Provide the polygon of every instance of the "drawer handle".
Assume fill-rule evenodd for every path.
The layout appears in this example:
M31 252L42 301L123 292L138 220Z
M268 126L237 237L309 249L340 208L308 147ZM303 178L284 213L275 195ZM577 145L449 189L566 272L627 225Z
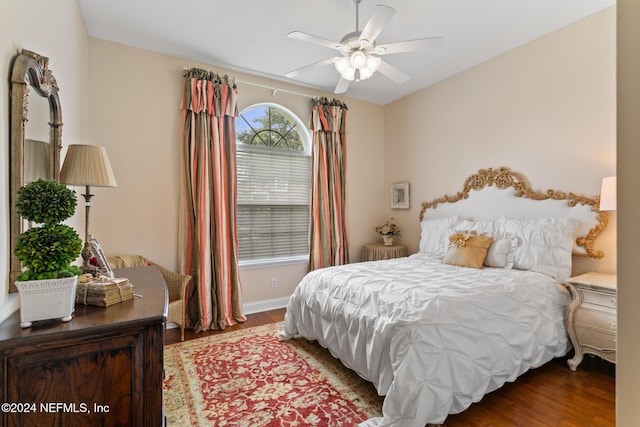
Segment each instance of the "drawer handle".
M615 298L611 299L610 301L613 307L616 307L617 305L617 299Z
M610 321L610 325L611 329L617 329L617 323L616 321L612 321L611 323Z
M611 338L608 340L614 344L617 344L617 339L615 338Z

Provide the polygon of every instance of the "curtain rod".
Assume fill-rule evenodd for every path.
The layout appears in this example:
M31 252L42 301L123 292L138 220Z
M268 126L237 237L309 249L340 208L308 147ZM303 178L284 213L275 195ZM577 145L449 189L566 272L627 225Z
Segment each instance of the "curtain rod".
M245 81L238 79L235 80L239 83L244 84L255 87L271 90L272 92L272 96L277 96L275 95L279 92L303 97L313 99L318 97L315 95L311 95L299 92L287 90L256 83Z
M318 95L311 95L299 92L293 91L288 90L252 82L241 80L234 77L233 80L238 83L244 84L255 87L265 89L272 91L272 96L275 97L278 92L280 92L312 99L318 98ZM183 71L188 71L192 67L185 67Z

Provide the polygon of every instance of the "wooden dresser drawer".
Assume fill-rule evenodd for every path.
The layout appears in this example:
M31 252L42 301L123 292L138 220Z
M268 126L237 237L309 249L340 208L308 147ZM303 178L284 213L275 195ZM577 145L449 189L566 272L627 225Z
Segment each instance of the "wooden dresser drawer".
M583 304L586 303L593 304L606 307L615 308L617 307L617 296L613 294L602 293L598 292L588 291L582 291L583 299L584 300Z
M615 352L616 348L616 335L591 328L583 326L576 325L576 332L580 341L581 345L588 346L600 351L611 351Z
M617 322L615 313L609 313L601 311L597 311L581 308L575 312L575 326L586 326L595 329L615 334L617 327Z

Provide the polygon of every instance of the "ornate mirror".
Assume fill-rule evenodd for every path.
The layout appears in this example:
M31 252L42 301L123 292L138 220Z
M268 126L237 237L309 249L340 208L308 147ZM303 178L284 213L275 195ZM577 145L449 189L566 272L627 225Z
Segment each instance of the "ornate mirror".
M14 280L21 272L21 263L13 254L19 234L28 226L16 211L16 198L19 187L38 178L59 180L62 119L57 82L48 66L49 59L31 51L23 50L15 58L12 65L10 98L11 102L10 133L10 250L10 292L15 292Z

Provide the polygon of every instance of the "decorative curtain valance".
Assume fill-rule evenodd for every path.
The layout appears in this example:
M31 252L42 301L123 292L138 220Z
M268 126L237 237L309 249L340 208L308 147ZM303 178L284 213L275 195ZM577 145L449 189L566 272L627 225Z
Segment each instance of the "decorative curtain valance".
M231 78L226 75L222 76L213 72L201 69L193 68L184 71L185 80L184 93L181 108L196 113L206 112L210 115L220 117L226 116L237 117L238 113L237 108L237 89L235 78Z
M330 100L324 97L322 98L314 98L312 101L313 114L312 115L312 124L311 128L312 132L322 131L325 132L336 132L342 134L346 133L346 114L348 107L342 102L336 99Z
M312 171L312 191L310 229L310 255L309 266L311 270L329 266L345 264L349 262L345 204L346 198L346 115L348 108L344 103L335 99L319 98L312 101L312 123L311 127L313 134Z
M188 69L184 75L184 90L181 104L182 116L182 138L181 142L183 173L183 184L181 200L180 243L181 250L180 265L183 272L192 276L188 301L188 324L196 330L220 329L246 320L241 311L241 287L238 269L238 247L236 213L236 163L235 118L237 114L237 87L229 77L199 69Z

